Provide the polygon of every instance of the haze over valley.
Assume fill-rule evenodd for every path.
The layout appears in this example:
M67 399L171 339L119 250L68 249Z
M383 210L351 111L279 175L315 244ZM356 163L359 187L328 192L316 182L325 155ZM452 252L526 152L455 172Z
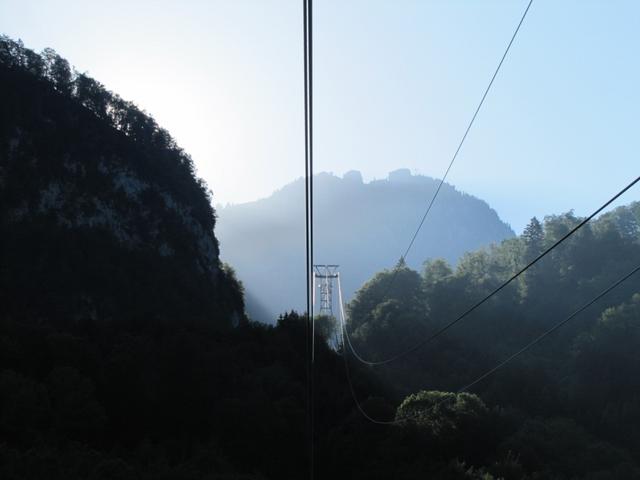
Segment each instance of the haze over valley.
M404 253L428 202L440 182L425 176L414 176L405 168L390 173L387 179L365 182L358 171L347 172L342 178L326 173L316 174L315 181L314 235L315 241L314 262L318 264L339 264L346 301L350 300L355 292L377 271L394 268ZM304 310L305 295L304 246L304 185L301 179L284 186L267 198L253 202L218 208L217 236L220 242L222 260L233 266L244 285L248 311L252 318L271 323L281 314L291 309ZM420 271L425 260L441 258L454 265L465 252L496 244L515 235L512 230L486 202L458 190L445 183L431 212L428 227L421 231L413 249L406 259L408 265Z

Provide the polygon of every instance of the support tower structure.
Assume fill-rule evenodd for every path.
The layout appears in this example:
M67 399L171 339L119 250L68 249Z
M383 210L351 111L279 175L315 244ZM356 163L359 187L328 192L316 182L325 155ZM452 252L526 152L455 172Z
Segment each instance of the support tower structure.
M334 279L338 278L338 269L339 265L331 264L326 264L324 265L314 265L313 279L314 285L314 291L313 300L314 306L316 301L316 290L319 290L320 298L320 303L319 314L334 317L333 308L333 283Z

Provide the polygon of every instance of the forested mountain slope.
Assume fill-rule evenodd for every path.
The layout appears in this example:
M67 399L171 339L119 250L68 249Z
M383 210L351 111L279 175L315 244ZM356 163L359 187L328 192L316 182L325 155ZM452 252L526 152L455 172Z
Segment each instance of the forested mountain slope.
M72 320L88 317L104 319L141 316L167 319L175 315L199 318L223 325L243 316L242 297L220 266L218 243L213 233L215 218L205 185L195 177L191 158L176 146L170 135L132 104L119 98L85 75L72 73L67 62L49 50L41 57L7 40L0 42L0 223L2 231L0 286L4 296L1 308L13 315Z
M544 444L558 455L536 478L562 478L571 470L574 478L638 478L638 469L628 470L630 461L640 463L640 439L636 427L640 414L640 274L635 274L552 334L471 389L484 400L520 416L521 430L503 446L521 454L518 462L527 469L539 461ZM378 375L404 395L426 388L453 392L470 383L567 317L640 265L640 201L613 210L585 226L506 288L438 338L396 362L375 369ZM582 219L570 213L545 217L543 222L533 219L522 235L492 247L465 254L455 268L442 259L427 262L420 272L402 266L395 274L387 270L376 275L359 290L348 307L350 335L359 354L372 361L388 358L409 348L451 322L577 225ZM418 422L429 422L429 406L435 403L432 393L409 397L424 416ZM595 473L618 456L619 472ZM603 444L595 445L595 437L627 450L626 455ZM580 458L580 449L590 448L589 458ZM487 417L482 412L472 416Z

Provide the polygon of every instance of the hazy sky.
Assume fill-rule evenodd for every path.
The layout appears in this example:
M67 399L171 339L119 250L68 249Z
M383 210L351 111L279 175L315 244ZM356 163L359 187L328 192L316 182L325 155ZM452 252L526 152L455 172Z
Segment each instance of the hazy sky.
M129 1L0 0L0 30L38 51L49 46L114 91L150 112L194 158L200 174L209 182L216 203L241 202L265 196L303 173L302 42L301 0ZM584 215L640 173L638 153L640 94L640 2L633 0L536 0L448 180L459 188L485 199L519 232L530 217L574 209ZM314 6L316 169L340 174L356 168L368 179L386 177L389 171L406 166L416 173L439 177L445 168L527 2L523 0L484 1L474 0L315 0ZM640 197L638 188L624 198L624 203Z

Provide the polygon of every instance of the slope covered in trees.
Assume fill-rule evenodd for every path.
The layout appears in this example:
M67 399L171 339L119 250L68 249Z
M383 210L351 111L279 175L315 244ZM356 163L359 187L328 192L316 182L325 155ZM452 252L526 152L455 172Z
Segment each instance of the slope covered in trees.
M0 40L0 219L3 243L0 288L6 296L1 308L13 316L31 315L63 321L88 317L106 319L143 316L163 319L178 314L226 325L234 315L238 321L243 315L242 299L237 287L221 267L217 240L213 234L214 214L205 185L195 177L192 161L151 118L86 75L74 73L67 62L49 49L40 56L5 37Z
M364 183L359 172L349 172L342 178L326 173L317 175L314 184L314 251L316 263L340 264L346 298L350 298L353 292L377 271L395 264L404 251L428 202L440 182L429 177L412 176L408 170L398 170L390 174L388 179ZM298 267L304 264L304 196L303 181L299 180L285 186L267 199L218 209L218 234L223 250L223 258L235 267L247 290L252 296L247 306L254 319L263 320L265 310L271 318L288 308L304 308L304 270ZM444 258L453 264L466 252L513 236L513 232L484 201L456 190L452 185L444 184L430 216L428 225L423 229L407 261L417 268L425 258Z
M610 472L592 478L636 478L640 454L640 439L634 426L640 416L640 361L638 333L640 326L640 277L636 274L597 303L504 368L472 388L489 404L498 405L519 420L520 426L505 445L519 453L521 467L528 469L556 448L558 456L540 478L584 478L615 458L626 465L619 473ZM640 201L607 213L586 226L519 279L442 336L395 363L376 368L378 375L403 396L425 388L452 391L462 388L570 314L640 264ZM349 327L355 348L361 355L374 361L387 358L412 346L461 314L581 221L570 213L546 217L543 223L534 218L521 236L507 240L497 246L465 254L455 269L443 260L426 261L420 274L404 265L390 288L393 272L382 271L362 287L349 305ZM404 400L418 405L418 414L402 405L398 412L432 428L448 428L430 420L428 395ZM460 405L463 410L476 418L484 409ZM588 449L595 458L581 458L581 449ZM597 445L595 438L609 443Z

